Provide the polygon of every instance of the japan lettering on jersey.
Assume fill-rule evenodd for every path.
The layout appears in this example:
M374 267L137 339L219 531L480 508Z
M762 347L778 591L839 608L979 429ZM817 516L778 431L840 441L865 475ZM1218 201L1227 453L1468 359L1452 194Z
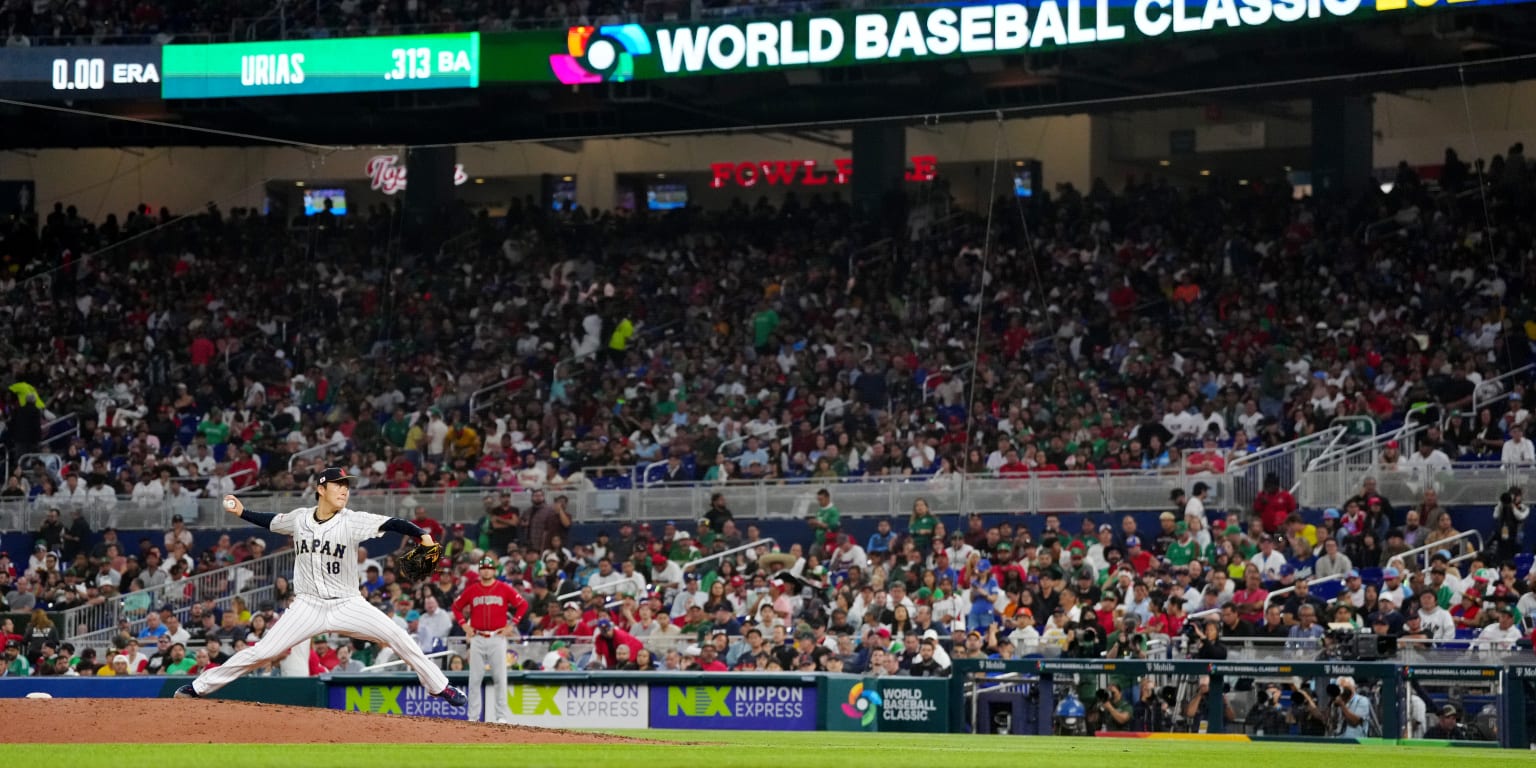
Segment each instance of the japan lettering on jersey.
M315 506L278 514L273 520L269 530L294 537L295 567L293 585L295 595L334 599L358 596L357 553L358 544L379 536L388 517L344 508L325 522L319 522L315 516Z

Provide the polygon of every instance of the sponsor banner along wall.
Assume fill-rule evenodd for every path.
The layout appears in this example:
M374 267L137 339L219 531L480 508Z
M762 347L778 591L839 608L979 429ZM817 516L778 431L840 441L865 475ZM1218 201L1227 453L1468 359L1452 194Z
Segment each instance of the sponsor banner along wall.
M795 680L782 684L656 685L651 688L651 727L679 729L803 731L817 730L818 691L814 683Z

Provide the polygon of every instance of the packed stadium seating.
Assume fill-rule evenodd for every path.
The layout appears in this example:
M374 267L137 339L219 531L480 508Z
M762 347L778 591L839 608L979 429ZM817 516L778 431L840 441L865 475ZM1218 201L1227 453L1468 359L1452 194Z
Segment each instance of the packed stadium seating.
M68 207L2 230L7 360L8 519L0 596L10 609L76 609L56 634L122 650L117 621L151 643L172 616L218 660L279 616L288 591L249 532L155 532L129 557L100 547L103 505L178 505L177 496L303 494L318 468L340 463L361 476L359 491L488 499L456 541L452 566L432 584L401 584L385 556L368 593L428 646L450 648L455 626L426 632L419 608L451 599L478 549L504 556L504 576L534 599L524 636L590 638L593 622L608 617L654 650L656 666L699 666L699 647L725 628L721 668L880 670L944 675L918 652L929 628L952 656L1124 653L1111 638L1141 632L1181 646L1186 616L1223 615L1222 641L1262 637L1323 647L1321 616L1445 648L1514 649L1535 606L1523 504L1446 512L1419 474L1388 490L1354 486L1304 510L1282 488L1206 501L1197 485L1216 484L1230 462L1365 417L1370 435L1411 434L1422 456L1402 458L1402 469L1476 461L1518 475L1536 461L1517 440L1528 373L1534 317L1527 295L1532 176L1517 150L1475 173L1453 156L1432 183L1403 168L1392 189L1345 200L1296 199L1280 181L1180 191L1152 178L1058 190L1027 213L1013 202L927 227L903 213L871 221L830 197L635 216L519 205L499 220L462 208L449 216L458 235L439 253L401 252L385 208L342 222L269 220L250 211L138 212L93 223ZM1198 499L1137 507L1133 526L1108 509L1048 521L1028 507L961 523L956 507L844 520L834 510L849 478L1020 480L1123 472L1145 473ZM712 516L655 526L573 525L527 492L706 485L745 495L753 484L827 486L830 501L803 511L821 525ZM46 632L15 625L22 657L47 670ZM528 663L602 666L601 657L555 650ZM267 588L272 610L232 602L249 588ZM1383 442L1375 469L1390 475L1400 446ZM601 561L639 576L615 582ZM148 558L181 562L158 577ZM741 636L753 628L770 642L760 649ZM1311 598L1294 585L1317 578Z

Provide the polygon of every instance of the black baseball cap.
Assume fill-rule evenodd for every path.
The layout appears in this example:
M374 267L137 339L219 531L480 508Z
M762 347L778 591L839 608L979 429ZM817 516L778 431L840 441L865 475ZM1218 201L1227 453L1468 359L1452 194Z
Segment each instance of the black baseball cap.
M329 467L322 471L317 478L317 485L321 485L333 482L341 482L350 486L350 482L355 476L349 475L345 469L337 467Z

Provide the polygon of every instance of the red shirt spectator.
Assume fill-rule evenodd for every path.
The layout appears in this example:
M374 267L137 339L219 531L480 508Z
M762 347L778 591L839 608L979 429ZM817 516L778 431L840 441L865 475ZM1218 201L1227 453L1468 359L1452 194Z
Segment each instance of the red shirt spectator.
M444 536L445 530L442 524L431 518L427 515L424 508L417 509L416 516L412 522L418 526L424 529L433 537L434 541L442 542Z
M1287 490L1280 488L1278 477L1274 475L1266 477L1264 490L1256 495L1253 507L1266 533L1277 533L1281 530L1290 514L1296 511L1298 506L1294 496Z
M618 646L627 646L630 650L630 658L634 659L640 650L644 647L642 642L629 633L613 625L611 620L604 618L596 623L597 630L594 639L594 655L603 659L608 669L616 669L619 665L616 652Z
M247 454L242 453L240 458L232 462L230 466L229 475L232 479L237 490L244 489L255 486L259 478L260 467L256 461Z
M191 343L190 354L192 365L199 367L205 367L210 363L216 354L216 348L212 341L204 336L200 336Z

